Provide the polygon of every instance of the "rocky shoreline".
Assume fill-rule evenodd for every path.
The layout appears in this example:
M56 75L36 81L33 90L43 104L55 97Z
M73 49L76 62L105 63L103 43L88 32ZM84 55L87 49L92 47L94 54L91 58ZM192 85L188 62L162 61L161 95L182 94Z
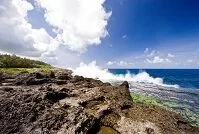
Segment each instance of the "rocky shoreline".
M161 107L143 104L137 105L139 104L134 103L130 95L128 82L124 82L119 86L113 86L109 83L104 83L98 80L71 75L73 71L57 69L59 70L54 70L48 74L44 74L40 72L28 73L20 74L16 76L10 76L6 74L0 73L0 133L5 134L15 133L19 134L24 133L39 134L43 133L54 134L54 133L61 134L93 134L97 133L104 134L162 134L199 134L199 128L192 126L181 118L181 116L175 113L166 110Z

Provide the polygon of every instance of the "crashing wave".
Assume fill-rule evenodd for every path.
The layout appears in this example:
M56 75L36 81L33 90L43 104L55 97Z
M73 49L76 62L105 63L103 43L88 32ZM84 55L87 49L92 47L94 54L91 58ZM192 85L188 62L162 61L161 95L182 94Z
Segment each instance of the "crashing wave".
M81 63L80 62L80 66L72 70L74 75L78 75L83 76L89 78L99 79L104 82L111 82L128 81L129 83L133 82L142 83L149 83L157 85L162 85L160 86L168 87L179 88L179 86L177 85L172 85L164 84L163 79L161 78L154 78L147 73L148 72L142 71L137 74L131 74L128 70L126 74L114 74L108 71L108 69L103 69L98 66L97 66L95 61L94 61L89 64Z

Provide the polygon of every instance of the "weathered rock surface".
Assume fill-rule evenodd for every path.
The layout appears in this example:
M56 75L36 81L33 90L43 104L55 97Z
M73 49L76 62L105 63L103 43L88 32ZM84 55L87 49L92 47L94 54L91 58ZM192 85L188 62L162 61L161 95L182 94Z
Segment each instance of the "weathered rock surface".
M58 70L60 71L51 72L48 76L38 72L27 74L22 74L15 77L17 78L4 77L0 73L0 133L5 134L15 133L19 134L23 133L25 134L29 133L36 134L46 133L51 134L87 134L93 134L97 133L104 134L131 134L135 133L146 134L157 134L161 133L166 134L198 134L199 132L198 128L190 126L189 124L182 120L180 116L174 113L165 110L159 107L147 105L136 105L131 98L128 88L128 82L125 82L121 85L117 87L116 86L112 86L108 83L102 83L101 81L88 78L84 78L80 76L72 76L72 72L67 70Z

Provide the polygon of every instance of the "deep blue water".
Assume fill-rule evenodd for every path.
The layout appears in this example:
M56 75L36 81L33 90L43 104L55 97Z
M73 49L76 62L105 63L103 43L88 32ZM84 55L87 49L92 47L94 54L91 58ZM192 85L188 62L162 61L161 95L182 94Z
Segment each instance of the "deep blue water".
M164 80L164 84L169 84L173 85L176 84L180 86L181 88L194 89L199 89L199 69L145 69L141 71L143 71L147 72L149 75L155 78L158 77L163 79ZM110 72L114 74L126 74L128 70L131 74L138 74L140 71L140 69L109 69Z

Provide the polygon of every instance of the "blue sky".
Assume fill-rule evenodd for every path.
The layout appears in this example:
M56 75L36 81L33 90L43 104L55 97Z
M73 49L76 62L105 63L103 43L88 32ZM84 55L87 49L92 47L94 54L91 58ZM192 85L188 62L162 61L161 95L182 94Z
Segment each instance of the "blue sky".
M109 21L108 31L110 35L108 38L104 39L102 45L98 47L94 47L89 50L90 56L96 52L103 53L103 57L107 57L111 60L118 60L116 59L126 60L134 62L135 61L134 57L143 55L145 49L148 48L152 50L158 51L162 54L166 55L170 53L175 56L175 62L179 61L182 67L188 68L194 67L198 68L198 65L190 64L191 60L199 61L199 11L198 4L199 6L199 1L195 0L191 1L185 0L169 0L165 1L153 0L123 0L123 2L117 0L117 2L110 0L105 3L107 8L113 12L112 16ZM151 64L143 66L152 68L155 67L164 67L164 64ZM181 67L173 63L165 66L170 68L179 68ZM183 63L186 59L188 63L185 66ZM96 58L101 59L101 55L97 55ZM124 36L126 38L121 38ZM111 47L109 46L111 43Z
M18 35L14 35L19 42L27 45L21 45L22 48L30 44L30 46L23 51L31 47L31 50L35 50L33 54L25 53L16 50L12 41L7 43L5 38L0 38L5 45L0 45L0 48L3 53L12 53L24 56L31 57L46 61L57 66L68 67L73 67L77 66L82 62L89 63L95 60L99 66L106 68L199 68L199 1L197 0L122 0L92 0L94 1L85 0L78 3L71 0L60 0L55 3L51 0L47 1L43 0L27 0L24 5L32 4L24 10L23 15L20 11L17 16L12 16L18 19L23 16L26 22L20 22L20 25L31 24L30 32L18 38ZM23 0L8 0L14 5L9 7L7 0L2 0L5 2L0 2L0 7L10 8L9 12L13 11L14 12L18 7L17 2L13 3L13 1L19 2ZM27 36L32 38L33 41L27 43L23 36ZM0 27L12 27L7 24L2 23ZM4 33L0 33L0 37L4 37ZM16 29L19 31L23 31L25 29ZM13 24L13 30L17 26ZM3 18L0 13L0 19ZM23 37L23 42L21 41Z

